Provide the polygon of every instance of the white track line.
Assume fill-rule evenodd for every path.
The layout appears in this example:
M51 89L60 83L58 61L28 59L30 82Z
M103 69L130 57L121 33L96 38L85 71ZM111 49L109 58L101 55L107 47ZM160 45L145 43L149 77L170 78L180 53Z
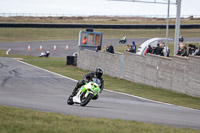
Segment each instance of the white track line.
M53 74L67 79L77 82L78 80L73 79L62 75L48 70L46 69L41 68L27 63L19 60L16 61L20 61L18 62L25 64L32 67L45 71Z
M198 109L188 108L190 107L185 107L177 105L166 103L153 100L148 99L141 97L133 95L120 92L110 90L104 89L106 91L114 93L128 96L136 98L150 102L159 103L157 104L162 104L170 106L175 106L183 108L188 109L199 111ZM62 75L48 70L35 66L19 60L16 61L20 61L18 62L22 63L35 68L48 72L61 77L71 80L75 82L78 82L78 80L73 79Z

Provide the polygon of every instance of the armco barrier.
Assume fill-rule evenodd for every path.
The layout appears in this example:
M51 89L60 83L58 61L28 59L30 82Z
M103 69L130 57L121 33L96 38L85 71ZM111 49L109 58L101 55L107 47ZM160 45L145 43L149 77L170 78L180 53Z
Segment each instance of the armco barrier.
M97 28L110 29L166 29L166 25L164 24L148 24L130 25L124 25L102 24L60 24L42 23L0 23L0 27L24 28L92 28L99 29ZM182 26L181 24L181 29L198 29L200 28L200 24L183 24ZM175 25L169 25L169 29L175 29Z
M200 57L192 56L188 58L181 57L175 56L171 58L163 57L152 55L142 56L127 52L123 54L115 53L117 54L112 54L104 52L98 52L87 50L81 50L78 57L77 62L77 66L80 68L92 71L97 67L101 67L104 71L104 74L114 77L125 79L134 82L139 83L170 90L186 94L193 96L200 97Z

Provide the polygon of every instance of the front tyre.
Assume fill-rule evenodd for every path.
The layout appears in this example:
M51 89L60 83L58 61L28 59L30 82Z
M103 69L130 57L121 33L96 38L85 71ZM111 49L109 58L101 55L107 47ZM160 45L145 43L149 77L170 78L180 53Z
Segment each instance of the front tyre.
M82 106L86 106L92 98L93 96L92 92L91 94L90 92L87 97L82 99L81 103L79 104Z

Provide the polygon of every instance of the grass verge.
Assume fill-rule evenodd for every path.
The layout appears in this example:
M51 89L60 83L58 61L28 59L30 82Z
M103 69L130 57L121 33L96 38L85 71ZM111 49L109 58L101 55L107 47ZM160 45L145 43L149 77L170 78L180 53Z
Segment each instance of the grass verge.
M138 122L132 121L127 121L116 119L91 118L80 117L76 116L67 115L56 113L42 112L24 109L15 108L15 107L0 106L0 132L3 133L39 133L75 133L94 133L92 132L99 133L131 133L135 132L144 133L200 133L199 132L198 130L178 128L174 128L170 127L147 123Z
M65 28L61 29L57 28L0 28L0 42L5 42L28 41L32 41L51 40L78 40L79 31L82 30L86 30L84 29L71 29ZM130 38L147 38L160 37L162 38L166 36L166 30L164 29L95 29L95 31L102 32L103 34L103 38L106 39L119 38L119 39L124 36L127 36L128 40ZM179 33L185 37L199 37L200 31L200 29L181 29L181 33ZM174 29L170 29L169 32L169 36L170 38L174 38L174 33L175 33Z

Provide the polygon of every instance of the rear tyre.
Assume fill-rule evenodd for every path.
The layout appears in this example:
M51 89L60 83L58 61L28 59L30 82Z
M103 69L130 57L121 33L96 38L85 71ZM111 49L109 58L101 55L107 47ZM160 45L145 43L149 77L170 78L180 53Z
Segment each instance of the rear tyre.
M91 94L87 94L89 95L85 98L83 98L80 104L82 106L86 106L92 98L93 96L93 94L89 93Z

